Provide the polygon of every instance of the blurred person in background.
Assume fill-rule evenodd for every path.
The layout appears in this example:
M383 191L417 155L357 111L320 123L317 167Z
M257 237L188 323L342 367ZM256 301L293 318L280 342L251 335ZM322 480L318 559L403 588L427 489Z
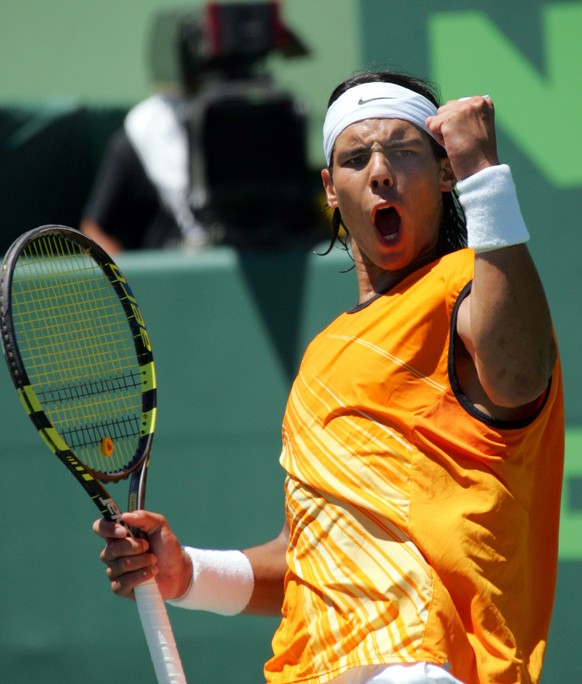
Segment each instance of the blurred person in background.
M171 247L199 248L210 244L236 242L245 238L252 243L278 234L280 238L289 227L284 209L271 220L268 197L278 193L270 158L262 159L263 169L249 168L246 149L225 149L219 137L205 144L204 131L218 115L224 118L222 138L226 141L233 135L250 140L248 146L257 149L249 119L261 127L267 149L280 111L273 108L283 103L297 120L299 139L290 132L290 143L301 151L303 143L303 114L293 98L276 87L264 68L264 59L274 51L289 57L304 56L308 52L292 31L282 23L276 2L253 3L212 3L199 10L173 10L160 13L154 19L150 44L150 61L157 92L131 109L121 130L113 135L106 149L79 228L99 243L111 254L133 249ZM239 193L247 196L247 200L236 200L237 189L231 188L222 193L231 195L231 211L213 205L208 167L229 166L228 176L238 177ZM297 164L302 189L293 203L298 208L306 207L308 170L302 157ZM256 186L263 182L263 177L270 178L272 187L255 198L245 184L254 181ZM306 212L293 214L298 222L310 219ZM254 115L260 105L273 111ZM224 109L233 112L225 118Z

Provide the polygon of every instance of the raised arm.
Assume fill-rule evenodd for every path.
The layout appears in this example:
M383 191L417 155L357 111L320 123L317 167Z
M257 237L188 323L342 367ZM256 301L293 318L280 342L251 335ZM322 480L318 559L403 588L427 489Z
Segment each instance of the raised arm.
M525 243L529 236L522 219L509 168L499 164L496 145L493 104L489 98L475 97L446 103L427 123L437 139L446 149L454 172L458 180L461 202L466 213L469 246L475 248L475 269L472 290L459 309L457 331L473 361L478 381L491 405L512 409L524 406L536 400L546 388L556 360L550 313L539 275Z

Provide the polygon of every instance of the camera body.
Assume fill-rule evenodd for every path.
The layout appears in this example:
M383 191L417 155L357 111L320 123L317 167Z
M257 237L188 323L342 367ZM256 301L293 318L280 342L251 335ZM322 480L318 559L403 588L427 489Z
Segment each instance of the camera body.
M285 41L285 33L280 20L278 4L274 2L237 4L233 3L221 4L213 2L205 6L204 10L188 19L184 20L180 28L179 45L182 74L184 79L195 78L206 72L221 73L227 76L243 76L250 73L255 65L269 54L283 48Z

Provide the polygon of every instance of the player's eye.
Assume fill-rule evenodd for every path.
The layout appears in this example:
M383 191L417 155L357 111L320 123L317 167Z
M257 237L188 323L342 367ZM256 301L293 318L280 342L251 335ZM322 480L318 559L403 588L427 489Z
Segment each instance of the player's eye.
M394 152L394 157L398 159L405 159L410 157L414 155L414 151L410 149L399 149Z
M345 156L341 161L341 165L345 167L352 168L360 168L366 165L370 157L369 153L361 152L357 152Z

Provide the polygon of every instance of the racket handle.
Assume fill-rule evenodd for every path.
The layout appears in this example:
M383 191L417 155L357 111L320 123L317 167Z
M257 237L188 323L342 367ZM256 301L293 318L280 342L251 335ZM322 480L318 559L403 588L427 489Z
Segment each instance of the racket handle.
M187 684L164 602L155 579L152 579L136 587L134 591L138 610L156 675L158 684Z

